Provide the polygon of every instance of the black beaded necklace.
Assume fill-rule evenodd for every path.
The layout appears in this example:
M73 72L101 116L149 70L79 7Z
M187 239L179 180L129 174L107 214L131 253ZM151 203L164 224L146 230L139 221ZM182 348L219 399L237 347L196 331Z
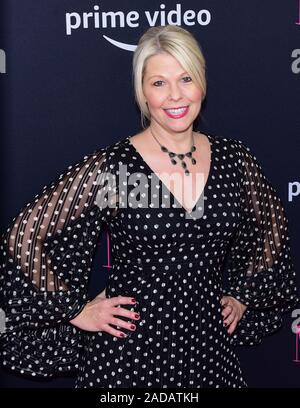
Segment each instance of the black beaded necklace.
M160 143L154 135L152 131L151 126L150 128L151 134L160 146L161 150L169 155L172 164L176 166L177 163L175 159L176 155L181 161L181 166L183 167L185 175L189 175L190 171L187 169L187 165L185 161L183 160L185 156L191 159L191 163L194 165L196 164L196 160L192 155L193 152L196 151L196 147L194 144L194 136L192 133L192 146L189 152L183 154L183 153L178 154L168 150L167 148Z

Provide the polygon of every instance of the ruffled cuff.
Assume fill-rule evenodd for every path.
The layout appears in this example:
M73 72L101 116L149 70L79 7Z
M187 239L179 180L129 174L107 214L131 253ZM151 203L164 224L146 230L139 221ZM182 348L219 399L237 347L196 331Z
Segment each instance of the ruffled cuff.
M37 329L29 329L10 333L2 337L1 344L2 365L20 374L25 374L34 377L42 377L49 378L63 373L77 371L79 367L81 352L84 346L85 336L84 332L69 324L62 324L57 326Z
M269 335L275 332L281 328L282 324L282 313L277 309L265 309L261 310L253 308L248 306L237 326L235 330L231 336L231 344L236 345L249 345L247 346L253 345L260 344L265 336ZM236 298L233 293L226 293L227 296L231 296ZM246 304L247 302L242 303Z
M81 354L86 336L86 332L77 328L70 323L82 310L89 300L87 291L88 273L89 264L79 280L77 275L69 276L69 284L70 290L59 290L54 292L38 290L29 280L14 261L7 257L4 261L3 266L5 273L1 273L0 292L0 308L4 311L5 317L4 331L0 333L1 349L0 354L3 366L11 369L18 373L41 377L50 377L66 372L77 371ZM61 256L61 242L64 238L64 234L50 239L48 249L51 253L58 271L65 271L62 265L70 251ZM72 263L68 259L68 264Z
M265 336L272 334L282 327L283 318L283 314L294 308L299 303L299 299L296 293L291 293L290 298L288 301L282 303L278 302L278 306L268 307L263 307L260 303L259 299L254 299L249 294L247 290L241 292L232 287L230 288L226 288L222 291L224 296L231 296L247 306L245 311L235 330L231 336L231 344L236 345L253 345L260 344Z
M4 331L0 333L0 354L3 366L11 369L18 373L41 377L51 377L63 373L77 370L81 351L84 344L85 332L68 323L82 311L88 300L82 292L80 297L73 291L44 292L36 291L31 284L27 282L25 277L14 267L10 267L11 279L15 279L14 292L19 287L18 296L9 294L11 286L9 280L3 282L0 306L4 312L5 318Z

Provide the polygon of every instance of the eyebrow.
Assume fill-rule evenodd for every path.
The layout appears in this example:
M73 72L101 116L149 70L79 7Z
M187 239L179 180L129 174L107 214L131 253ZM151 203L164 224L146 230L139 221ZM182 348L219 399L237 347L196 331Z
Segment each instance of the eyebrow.
M154 74L156 75L153 75L147 79L149 80L154 77L159 77L166 78L164 76L159 74ZM183 75L183 74L187 74L187 72L186 71L182 72L182 73L177 76L179 77Z

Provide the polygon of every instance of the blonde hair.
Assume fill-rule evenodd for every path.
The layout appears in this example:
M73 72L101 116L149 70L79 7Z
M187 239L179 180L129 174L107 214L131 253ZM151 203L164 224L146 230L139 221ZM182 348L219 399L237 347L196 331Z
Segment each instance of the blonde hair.
M133 82L135 98L141 112L141 124L145 129L145 119L150 120L150 115L143 93L143 83L147 61L150 57L158 54L167 53L174 57L182 66L186 72L190 75L192 79L201 90L203 95L202 100L206 97L206 63L200 45L192 34L188 31L179 26L167 25L165 26L158 26L149 28L142 36L139 41L133 56Z

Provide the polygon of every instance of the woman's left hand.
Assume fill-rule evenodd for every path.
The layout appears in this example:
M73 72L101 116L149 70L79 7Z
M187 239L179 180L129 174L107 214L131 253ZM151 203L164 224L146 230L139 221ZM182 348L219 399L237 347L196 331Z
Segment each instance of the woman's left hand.
M223 296L221 300L221 304L223 307L222 313L224 326L227 328L228 334L232 334L236 328L238 323L242 317L247 307L232 296Z

